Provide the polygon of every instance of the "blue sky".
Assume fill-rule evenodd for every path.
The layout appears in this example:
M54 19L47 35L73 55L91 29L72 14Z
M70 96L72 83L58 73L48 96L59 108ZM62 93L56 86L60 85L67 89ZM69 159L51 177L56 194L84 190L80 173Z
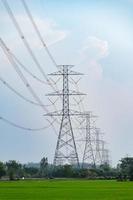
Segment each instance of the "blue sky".
M28 5L34 17L43 36L58 64L75 64L75 70L82 71L85 75L82 79L80 86L81 90L88 94L85 104L88 109L94 111L95 114L99 116L98 125L106 134L104 136L111 154L113 164L116 164L121 157L128 154L132 157L133 153L132 143L133 139L132 131L133 107L133 58L132 54L133 50L133 0L106 1L104 0L85 1L77 0L73 1L37 0L29 0ZM41 133L34 134L10 127L2 122L0 122L0 129L1 139L0 144L1 160L16 159L22 162L33 161L39 161L44 154L52 161L57 138L54 134L52 128ZM2 85L0 85L1 92L0 105L1 115L26 126L36 127L43 126L45 122L42 110L25 103ZM1 2L0 3L0 25L2 28L0 31L0 36L24 64L28 65L29 69L42 78L27 52L14 26ZM56 70L43 50L29 21L24 11L21 1L11 0L9 3L15 14L15 15L35 53L45 69L45 73L49 73ZM18 90L28 97L32 98L23 85L11 67L1 49L0 48L1 71L2 77ZM42 86L25 74L32 84L44 102L48 103L45 94L52 90L46 86Z

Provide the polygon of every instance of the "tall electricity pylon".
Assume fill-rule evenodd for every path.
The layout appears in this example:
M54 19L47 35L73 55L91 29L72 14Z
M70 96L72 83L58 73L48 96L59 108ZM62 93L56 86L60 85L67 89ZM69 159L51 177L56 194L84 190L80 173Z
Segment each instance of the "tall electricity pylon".
M95 160L94 149L93 145L95 138L94 140L94 135L92 131L94 128L92 123L92 119L96 117L97 116L95 116L90 112L86 112L84 116L85 118L85 130L86 132L85 145L83 157L82 166L83 168L87 166L87 167L91 166L95 166Z
M95 164L97 165L101 165L102 163L102 144L103 140L100 139L100 135L101 133L99 128L95 128Z
M77 165L75 166L79 167L79 160L76 145L73 131L71 119L71 116L78 115L82 114L81 113L76 111L72 111L70 108L70 103L69 105L70 97L70 96L77 95L85 95L83 94L69 89L69 76L82 75L82 74L71 70L71 68L74 66L70 65L60 65L59 68L60 70L54 73L49 74L49 75L56 76L62 76L63 78L63 87L61 92L59 91L56 92L48 95L53 96L57 95L58 96L62 96L62 110L60 111L56 111L51 113L47 113L47 116L61 116L61 121L58 138L55 152L54 161L54 166L66 164Z
M105 148L105 141L102 141L102 164L105 164L110 165L109 154L109 150Z

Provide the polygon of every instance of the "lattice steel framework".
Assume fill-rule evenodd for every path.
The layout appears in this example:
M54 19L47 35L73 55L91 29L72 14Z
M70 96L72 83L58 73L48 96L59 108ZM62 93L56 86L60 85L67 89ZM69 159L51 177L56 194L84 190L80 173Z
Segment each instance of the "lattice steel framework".
M95 163L97 166L102 164L102 159L103 151L102 146L103 140L100 139L100 134L103 134L101 133L99 128L96 128L95 131L95 138L96 136L95 141Z
M61 116L61 121L58 138L55 152L54 161L54 165L59 165L68 164L75 165L79 167L79 160L76 145L73 131L71 119L71 116L78 115L82 114L81 113L76 111L72 111L70 108L70 102L69 104L70 98L70 96L77 95L85 95L82 93L80 93L69 89L69 76L76 75L83 75L81 74L71 70L72 66L73 65L61 65L59 66L60 70L59 71L48 75L57 76L62 76L63 78L63 87L61 92L59 91L56 92L48 95L53 96L55 95L60 96L61 94L62 98L62 110L57 112L47 113L47 116Z
M94 144L93 145L95 138L93 137L95 137L93 132L91 131L94 129L92 121L92 119L96 117L97 116L95 116L90 112L86 112L84 118L85 116L85 127L86 125L85 130L86 132L85 145L83 157L82 166L83 168L87 166L88 168L89 164L91 166L95 166L95 162L94 147L93 148Z
M102 141L102 164L104 165L105 164L110 165L109 152L109 150L105 148L105 141Z

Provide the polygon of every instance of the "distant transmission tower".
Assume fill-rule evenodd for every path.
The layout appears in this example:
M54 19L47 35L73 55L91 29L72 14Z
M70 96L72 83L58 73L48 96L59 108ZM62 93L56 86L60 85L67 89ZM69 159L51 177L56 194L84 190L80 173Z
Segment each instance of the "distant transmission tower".
M82 117L85 117L85 126L86 134L85 141L85 145L82 164L83 169L84 167L95 166L95 160L94 149L93 145L94 141L94 133L93 135L92 131L94 128L92 122L92 118L93 118L97 117L95 116L90 112L86 112L84 116Z
M102 164L105 164L110 165L109 154L109 150L105 148L105 141L102 141Z
M110 165L110 159L109 150L108 149L104 149L104 155L105 157L104 164L106 164Z
M55 152L54 161L54 165L59 165L68 164L75 165L79 167L79 160L76 146L74 136L71 120L71 116L78 115L82 114L81 113L76 111L72 111L70 108L70 103L69 105L70 97L70 96L75 95L85 95L83 94L75 91L71 91L69 88L69 76L76 75L83 75L81 74L71 70L71 68L74 66L70 65L60 65L59 68L60 70L57 72L49 74L49 75L56 76L62 76L63 78L63 87L61 92L59 91L56 92L48 95L52 96L56 95L58 96L62 96L62 110L60 111L56 111L51 113L47 113L47 116L61 116L61 121L58 138Z
M102 163L102 157L103 159L102 154L102 142L104 142L100 139L100 135L101 133L99 128L95 128L95 164L97 165L101 165Z

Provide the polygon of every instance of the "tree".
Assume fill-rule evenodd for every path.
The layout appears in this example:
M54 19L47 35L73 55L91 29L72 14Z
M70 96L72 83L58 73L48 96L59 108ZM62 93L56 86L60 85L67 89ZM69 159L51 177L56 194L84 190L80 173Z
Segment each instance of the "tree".
M112 176L112 172L111 174L112 170L110 166L108 165L110 164L105 164L107 163L100 165L99 170L100 168L101 174L102 176L107 179L108 178Z
M71 178L69 177L73 177L73 167L70 165L67 164L63 166L63 169L64 177Z
M89 170L87 169L80 169L80 171L78 172L80 172L79 176L81 177L79 178L88 178L89 174Z
M128 180L133 181L133 157L124 157L126 158L122 158L120 161L120 164L118 166L119 171L119 175L120 179L124 180Z
M39 170L38 168L34 167L26 167L24 164L23 168L23 172L26 177L37 177Z
M0 161L0 180L1 178L1 177L5 175L6 173L5 166L2 161L1 163Z
M9 179L12 180L16 179L14 178L19 178L20 176L21 169L22 165L14 160L9 160L7 163L6 161L7 173L9 175Z
M43 157L40 162L40 173L42 177L47 177L48 175L48 158L47 157Z

